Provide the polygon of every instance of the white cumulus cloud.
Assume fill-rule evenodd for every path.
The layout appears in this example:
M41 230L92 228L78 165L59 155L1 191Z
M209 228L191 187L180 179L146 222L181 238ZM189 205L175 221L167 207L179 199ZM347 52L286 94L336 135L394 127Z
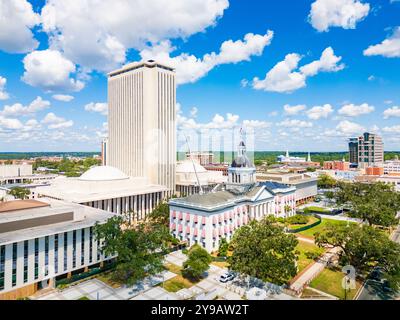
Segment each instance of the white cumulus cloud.
M385 127L381 130L383 131L390 134L400 134L400 125L397 125L389 127Z
M9 98L9 94L5 91L5 87L7 80L7 79L1 76L0 77L0 100L5 100Z
M265 78L261 80L256 77L253 80L253 89L283 93L290 93L306 86L306 81L308 77L314 76L321 72L336 72L342 70L345 66L339 62L343 59L335 55L332 48L328 47L323 52L319 60L316 60L299 68L299 63L302 58L299 54L293 53L286 55L285 59L277 64L266 74Z
M84 83L70 76L76 72L76 67L72 62L67 59L58 51L47 49L48 50L34 51L25 56L23 60L25 71L22 78L23 81L32 86L40 88L46 91L79 91L84 88Z
M46 100L43 100L39 95L37 98L32 101L29 105L25 106L20 103L16 103L12 105L8 105L4 106L3 110L0 111L0 115L7 117L10 116L21 116L33 114L49 107L50 106L50 102Z
M352 117L354 117L371 113L375 110L374 106L370 106L370 105L366 103L360 104L362 105L347 104L343 106L338 110L338 114L345 116Z
M322 118L328 118L328 116L334 112L333 108L330 104L326 104L322 106L315 106L308 110L307 113L308 118L312 119L313 120L318 120Z
M364 127L356 123L348 121L349 120L344 120L339 123L336 128L338 131L344 135L358 134L363 132L366 129Z
M320 32L328 31L330 27L341 27L345 29L355 29L357 23L362 20L368 15L370 8L370 4L357 0L317 0L312 4L309 16L309 21L314 28Z
M48 129L59 129L68 128L72 126L74 124L72 120L67 120L61 117L56 116L54 113L51 112L47 114L41 122L42 123L48 126Z
M223 42L218 53L213 52L204 55L200 58L187 53L182 53L171 58L171 54L176 48L172 46L170 41L166 40L156 45L143 49L140 53L143 60L147 60L152 59L175 68L177 76L177 84L192 83L203 77L216 66L223 64L234 64L243 61L250 61L252 56L260 56L266 46L271 43L273 36L273 31L267 31L266 35L262 35L249 33L244 36L244 40L228 40Z
M392 35L388 38L384 40L379 44L369 46L365 51L364 49L364 55L367 56L374 56L379 55L390 58L399 58L400 56L400 27L397 27L394 31Z
M37 48L39 44L34 38L31 28L38 24L40 21L39 15L34 12L31 4L26 0L2 0L0 3L0 50L1 50L11 53L25 53Z
M393 117L400 117L400 107L398 106L394 106L385 110L384 109L383 115L385 119L387 119Z
M288 104L287 104L283 106L284 112L284 114L288 116L291 116L296 115L300 113L306 109L306 105L298 105L292 106Z
M23 125L20 120L12 118L6 118L0 115L0 131L5 129L8 130L17 130L23 128Z
M178 38L187 38L195 33L202 32L208 27L215 25L218 18L222 16L229 4L228 0L151 0L147 1L137 0L89 0L83 1L57 0L48 0L42 10L43 30L49 34L51 48L62 51L67 58L75 63L90 69L108 71L125 62L127 50L132 49L140 50L148 43L155 44L164 40Z
M297 119L286 119L281 122L277 123L277 127L278 126L289 128L309 128L313 126L313 125L311 122L299 120Z
M84 109L87 111L91 112L95 112L99 113L103 115L107 115L108 113L108 104L106 103L96 103L92 102L90 103L85 105Z
M59 101L65 102L69 102L73 100L74 98L74 97L70 95L56 94L51 96L53 97L52 98Z

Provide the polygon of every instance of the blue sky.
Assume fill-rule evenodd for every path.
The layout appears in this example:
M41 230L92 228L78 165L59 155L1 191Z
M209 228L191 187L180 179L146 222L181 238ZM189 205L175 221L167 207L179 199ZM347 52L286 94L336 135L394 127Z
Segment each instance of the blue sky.
M0 0L0 107L0 151L96 151L100 149L100 141L107 133L107 85L106 72L132 61L153 58L176 67L178 80L177 99L179 104L178 127L185 132L207 130L212 135L221 128L232 129L243 126L247 132L255 132L255 150L332 151L347 150L346 139L367 130L383 134L386 150L400 150L400 1L384 0L235 1L221 0L150 0L84 1L50 0L46 1Z

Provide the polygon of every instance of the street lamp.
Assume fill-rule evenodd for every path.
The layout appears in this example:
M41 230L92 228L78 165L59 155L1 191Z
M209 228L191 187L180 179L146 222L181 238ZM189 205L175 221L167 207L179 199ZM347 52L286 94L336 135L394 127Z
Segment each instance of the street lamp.
M346 274L345 279L344 294L345 294L344 296L344 300L347 300L347 293L348 289L350 292L350 287L351 281L349 277L348 278L348 274Z

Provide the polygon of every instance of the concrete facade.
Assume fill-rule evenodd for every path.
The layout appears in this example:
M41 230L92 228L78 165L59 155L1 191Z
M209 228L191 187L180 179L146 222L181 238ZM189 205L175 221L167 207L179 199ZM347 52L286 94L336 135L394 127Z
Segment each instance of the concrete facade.
M165 186L169 189L168 194L172 195L175 189L176 145L176 88L175 71L171 68L152 61L138 63L131 63L120 69L108 74L108 103L109 107L108 126L108 157L107 164L121 170L130 177L147 177L150 183Z
M0 299L14 296L9 293L18 290L22 292L30 292L36 289L38 284L43 287L51 285L56 277L105 261L114 257L104 257L99 250L99 240L95 238L93 228L96 223L102 223L114 215L113 214L97 209L50 199L41 199L40 203L45 206L17 208L24 202L20 201L7 202L7 206L17 206L13 210L1 212L0 217L0 263Z
M0 165L0 177L5 178L11 177L15 177L28 176L33 174L32 171L32 165L30 164L14 164L8 165L2 164L4 165Z

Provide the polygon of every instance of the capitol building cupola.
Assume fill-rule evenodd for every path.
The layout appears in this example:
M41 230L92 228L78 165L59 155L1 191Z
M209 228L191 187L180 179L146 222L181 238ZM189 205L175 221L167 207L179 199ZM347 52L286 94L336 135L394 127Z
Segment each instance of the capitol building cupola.
M238 149L238 153L228 170L229 183L236 184L250 184L255 183L256 179L256 169L254 165L247 156L246 152L246 148L245 144L243 140L240 141Z

